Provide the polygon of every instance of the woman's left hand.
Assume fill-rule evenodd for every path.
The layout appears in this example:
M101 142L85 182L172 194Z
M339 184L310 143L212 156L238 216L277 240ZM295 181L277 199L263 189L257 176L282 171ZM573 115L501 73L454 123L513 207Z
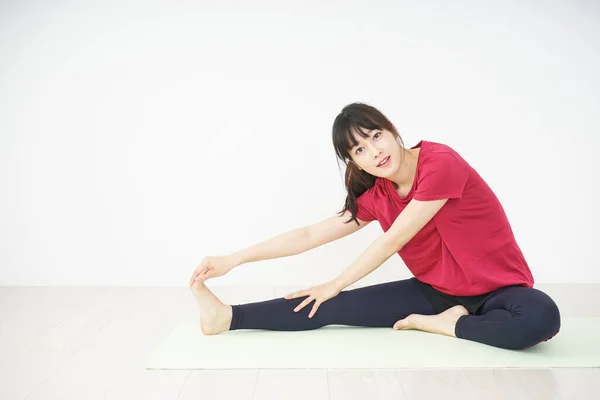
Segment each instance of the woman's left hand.
M298 312L315 299L315 303L308 317L312 318L322 303L338 295L341 291L335 281L331 281L324 284L316 286L300 291L289 294L284 297L287 300L305 296L309 296L305 300L294 309L294 312Z

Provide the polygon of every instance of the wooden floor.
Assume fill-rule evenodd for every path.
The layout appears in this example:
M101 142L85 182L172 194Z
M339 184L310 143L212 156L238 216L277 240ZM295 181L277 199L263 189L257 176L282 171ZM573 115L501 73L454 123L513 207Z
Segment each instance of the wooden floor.
M600 369L543 369L533 370L511 369L485 370L396 370L377 369L357 370L330 370L310 369L288 370L196 370L192 371L144 370L144 361L163 342L180 319L198 315L198 306L188 287L172 288L78 287L0 287L0 400L68 399L85 400L144 399L178 400L191 399L294 399L309 400L332 399L562 399L600 399ZM553 297L559 306L563 317L600 316L600 284L548 284L535 286ZM226 288L211 285L210 280L207 284L225 303L234 304L280 297L299 288L270 288L266 287Z

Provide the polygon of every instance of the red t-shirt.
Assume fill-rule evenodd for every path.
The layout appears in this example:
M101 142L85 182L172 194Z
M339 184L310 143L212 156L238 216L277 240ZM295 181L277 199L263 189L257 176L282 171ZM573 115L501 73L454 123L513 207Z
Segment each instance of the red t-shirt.
M517 243L504 210L495 194L478 173L455 151L447 145L423 140L412 148L420 147L417 170L413 185L406 197L402 199L389 179L378 177L374 185L359 197L357 218L364 221L378 220L383 230L387 231L400 213L413 198L422 201L449 198L445 205L435 215L398 253L408 268L416 278L447 294L459 296L469 296L487 293L502 287L512 285L533 286L534 279L526 261Z

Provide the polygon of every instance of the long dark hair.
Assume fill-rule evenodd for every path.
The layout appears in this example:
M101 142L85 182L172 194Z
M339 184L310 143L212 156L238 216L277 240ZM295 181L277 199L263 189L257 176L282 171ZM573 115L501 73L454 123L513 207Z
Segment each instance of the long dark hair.
M392 133L397 139L400 145L404 148L403 142L395 127L385 115L375 108L364 103L352 103L344 107L339 115L335 118L332 129L333 144L337 157L346 165L345 180L345 185L348 192L343 209L338 214L343 215L347 210L351 211L352 217L346 223L354 221L358 224L356 217L358 206L357 200L365 191L374 186L377 177L362 170L351 160L350 151L357 143L353 134L358 134L364 138L369 137L362 129L369 131L375 129L384 129Z

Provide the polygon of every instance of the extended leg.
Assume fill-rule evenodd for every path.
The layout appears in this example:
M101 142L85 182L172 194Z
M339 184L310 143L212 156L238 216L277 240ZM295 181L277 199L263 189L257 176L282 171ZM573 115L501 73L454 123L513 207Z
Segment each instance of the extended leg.
M328 325L343 325L373 327L392 327L396 321L414 313L430 315L436 313L412 279L408 279L374 285L351 290L343 291L333 298L321 304L317 312L312 318L308 318L311 308L310 304L297 313L293 311L306 297L288 300L281 298L246 304L232 306L233 315L230 330L245 329L259 329L289 331L295 331L316 329Z

